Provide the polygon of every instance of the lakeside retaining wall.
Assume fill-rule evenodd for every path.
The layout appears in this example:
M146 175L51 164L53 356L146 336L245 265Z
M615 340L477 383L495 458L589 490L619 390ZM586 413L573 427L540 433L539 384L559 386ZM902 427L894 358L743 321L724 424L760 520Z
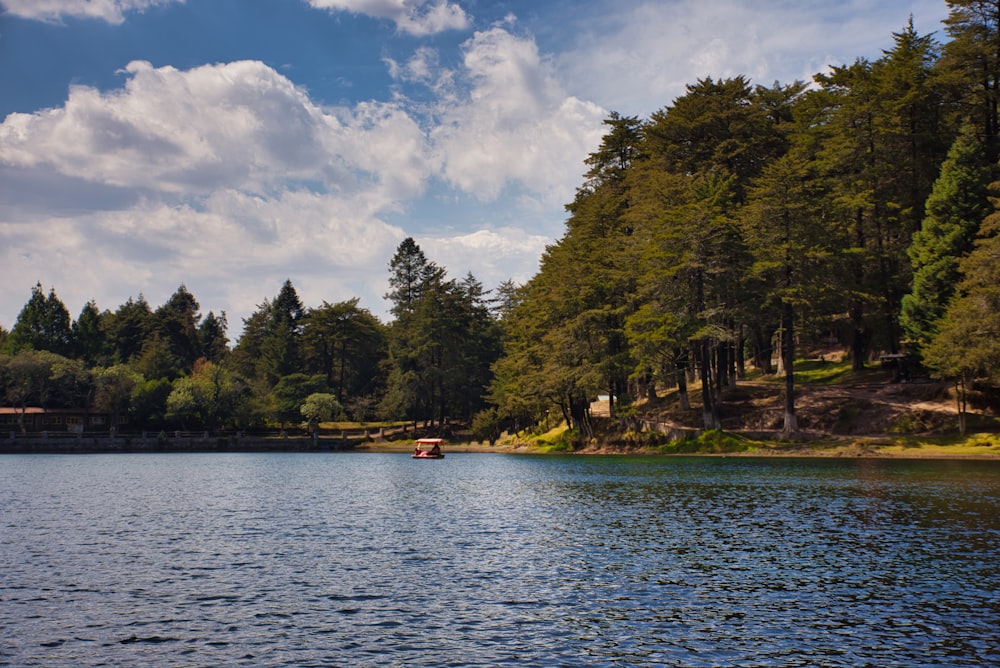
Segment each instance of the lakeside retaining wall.
M322 435L317 439L304 435L265 436L249 434L213 434L209 432L144 432L140 434L68 434L64 432L43 432L35 434L23 434L15 432L0 432L0 453L24 454L163 452L284 452L350 450L366 442L381 440L385 434L378 429L374 434L367 431L354 433L342 432L336 436Z

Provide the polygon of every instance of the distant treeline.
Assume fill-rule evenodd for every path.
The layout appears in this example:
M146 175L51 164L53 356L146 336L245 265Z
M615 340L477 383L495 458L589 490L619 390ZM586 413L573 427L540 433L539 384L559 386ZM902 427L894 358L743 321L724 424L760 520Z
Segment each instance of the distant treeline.
M101 311L91 300L74 322L56 293L36 285L10 332L0 332L0 391L9 407L86 408L111 416L112 424L125 423L135 430L249 428L346 418L362 422L382 417L443 425L450 420L468 423L485 405L484 389L490 380L490 366L500 354L500 329L481 285L470 274L464 281L447 280L444 270L429 262L411 238L402 242L390 265L394 322L387 326L353 300L304 308L290 279L273 299L266 299L247 320L237 345L229 347L226 313L201 315L198 301L183 284L164 304L154 309L141 297L129 300L114 311Z
M683 95L645 120L611 113L602 143L586 162L588 172L570 205L565 235L546 250L538 274L525 285L503 284L490 293L471 275L456 282L407 238L389 263L393 321L383 324L354 300L305 308L290 281L246 319L237 346L229 347L225 313L200 316L198 303L184 286L155 311L141 297L103 313L90 302L73 323L55 293L38 285L9 333L0 330L0 382L8 405L91 406L150 428L176 424L188 428L313 421L339 413L356 420L380 418L432 422L473 421L483 437L495 438L501 428L541 423L552 411L585 436L590 430L588 403L599 394L609 394L616 411L662 388L677 387L682 405L689 403L687 384L698 378L704 428L717 428L726 390L744 375L748 363L768 374L790 366L801 347L825 340L846 346L856 369L882 353L909 354L941 378L955 379L961 397L977 382L991 389L1000 375L1000 215L991 196L1000 153L1000 2L949 1L946 42L916 32L910 20L880 59L838 66L806 83L754 86L743 77L697 80ZM786 373L785 429L796 431L794 378Z

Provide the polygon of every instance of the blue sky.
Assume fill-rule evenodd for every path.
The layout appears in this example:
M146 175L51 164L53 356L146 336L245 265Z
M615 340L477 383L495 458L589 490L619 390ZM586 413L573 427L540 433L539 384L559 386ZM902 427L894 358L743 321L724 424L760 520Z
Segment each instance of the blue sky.
M183 282L201 303L202 313L226 311L234 340L242 331L242 320L290 278L307 307L359 297L363 307L386 319L387 265L399 242L409 235L455 279L472 272L488 290L508 278L522 283L534 275L543 249L563 234L566 204L582 181L583 159L598 146L609 111L645 118L670 103L698 78L744 75L759 84L807 80L827 66L880 55L912 15L918 32L943 35L944 0L589 0L0 0L0 326L10 329L36 281L56 291L74 318L88 299L109 310L140 293L156 308Z

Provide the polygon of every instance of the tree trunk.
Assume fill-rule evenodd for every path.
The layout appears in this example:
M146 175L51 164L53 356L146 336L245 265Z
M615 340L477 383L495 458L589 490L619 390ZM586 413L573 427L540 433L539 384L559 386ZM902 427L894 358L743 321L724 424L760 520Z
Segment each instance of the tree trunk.
M774 373L772 362L773 349L772 342L772 331L763 329L759 323L752 331L754 346L754 364L764 375L770 375Z
M689 352L685 349L675 349L674 354L674 371L678 392L679 408L686 411L690 409L690 401L688 387L688 377L689 367L688 360Z
M850 303L849 310L852 328L851 343L852 370L859 371L864 370L864 365L867 347L867 336L864 325L864 306L861 298L856 298ZM864 211L859 208L856 213L855 220L855 245L862 253L866 247L866 237L864 227ZM865 283L865 268L862 261L854 261L854 283L861 289Z
M687 370L680 366L676 371L676 375L678 390L678 398L680 410L690 410L690 401L687 380Z
M700 344L700 367L703 401L703 426L705 430L719 429L720 425L718 414L713 395L713 386L711 374L712 362L711 348L709 340L703 340Z
M966 378L964 373L961 378L956 381L956 397L959 425L959 433L964 436L967 431L967 411L966 388Z
M791 304L786 301L782 306L782 355L785 371L784 422L783 434L792 434L798 431L797 419L795 411L794 376L794 312Z
M746 363L744 353L746 341L745 328L742 322L739 327L735 351L736 371L736 378L743 380L746 376Z

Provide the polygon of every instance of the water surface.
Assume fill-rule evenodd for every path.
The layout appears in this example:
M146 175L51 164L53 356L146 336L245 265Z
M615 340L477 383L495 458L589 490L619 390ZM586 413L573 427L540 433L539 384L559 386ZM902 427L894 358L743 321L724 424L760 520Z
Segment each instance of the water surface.
M1000 463L624 457L558 457L452 454L440 461L418 461L396 454L299 453L3 456L0 466L0 666L156 665L161 666L667 665L1000 666L1000 517Z

